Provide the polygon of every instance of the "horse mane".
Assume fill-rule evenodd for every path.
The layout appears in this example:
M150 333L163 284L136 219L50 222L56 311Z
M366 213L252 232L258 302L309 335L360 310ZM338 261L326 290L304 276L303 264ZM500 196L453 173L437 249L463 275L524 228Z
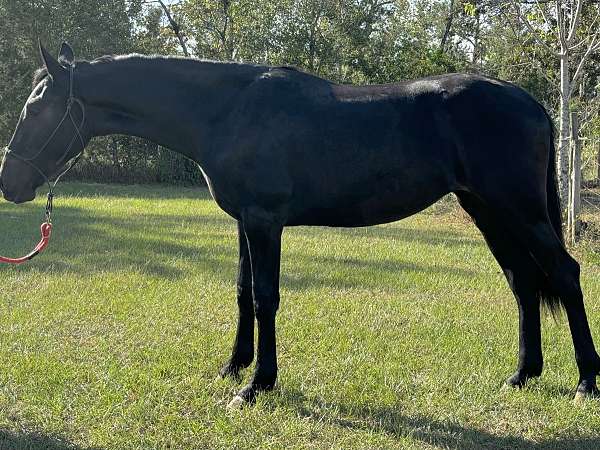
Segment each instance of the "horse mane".
M286 65L270 67L259 64L253 64L231 61L218 61L194 57L187 57L175 55L146 55L135 53L121 55L106 55L90 60L81 59L75 61L76 64L89 65L99 65L116 61L137 60L153 60L158 59L168 61L172 61L185 60L227 66L267 67L274 69L286 70L296 72L303 72L295 67L290 65ZM43 80L50 76L46 67L44 66L37 69L34 73L32 83L32 88L34 88ZM58 61L64 67L68 65L64 60L59 57Z
M35 70L33 77L32 84L32 88L34 88L42 81L50 75L45 65ZM113 55L105 55L90 61L86 60L76 60L75 63L104 63L113 61L117 58ZM68 65L60 56L58 60L63 67Z

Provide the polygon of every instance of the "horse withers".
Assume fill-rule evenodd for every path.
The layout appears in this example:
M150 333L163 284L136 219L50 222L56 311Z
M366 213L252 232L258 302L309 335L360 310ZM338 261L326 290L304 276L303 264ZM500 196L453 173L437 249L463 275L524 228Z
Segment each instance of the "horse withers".
M543 363L540 330L540 303L554 310L564 308L571 330L579 374L576 398L596 395L600 360L595 349L585 313L577 262L568 254L563 242L559 201L556 187L553 125L545 109L525 91L509 83L477 75L452 74L393 84L369 86L342 86L292 68L207 61L188 58L131 55L99 58L93 61L75 61L72 49L64 43L57 60L40 46L44 66L36 73L33 90L23 109L0 171L0 185L5 199L18 203L33 200L37 186L61 173L94 136L117 134L141 136L196 160L218 205L237 221L239 240L239 269L237 282L238 328L232 353L220 375L235 377L254 360L254 321L258 323L257 363L251 380L232 401L231 406L253 401L259 392L274 388L277 375L275 320L279 302L279 276L282 228L300 225L359 227L395 221L421 211L446 194L454 192L463 208L471 215L501 267L516 298L520 316L519 358L516 372L506 382L517 388L541 374Z

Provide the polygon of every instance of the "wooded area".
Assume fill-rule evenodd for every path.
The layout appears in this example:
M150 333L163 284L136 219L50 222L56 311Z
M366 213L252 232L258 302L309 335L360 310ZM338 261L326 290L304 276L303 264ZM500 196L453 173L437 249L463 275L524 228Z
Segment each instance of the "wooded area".
M8 142L23 103L30 92L32 73L40 64L37 47L38 37L50 48L57 49L62 40L70 41L79 56L91 59L107 54L131 53L188 55L204 58L295 66L341 83L386 83L434 74L461 71L482 73L517 83L532 93L549 109L556 120L558 144L561 150L558 165L564 199L568 190L570 110L579 110L581 136L593 137L600 134L600 2L593 0L520 1L508 0L193 0L170 1L150 0L25 0L0 0L0 140ZM95 140L71 177L102 181L199 183L202 177L195 166L165 149L139 139L118 136ZM584 145L583 153L588 159L599 149Z

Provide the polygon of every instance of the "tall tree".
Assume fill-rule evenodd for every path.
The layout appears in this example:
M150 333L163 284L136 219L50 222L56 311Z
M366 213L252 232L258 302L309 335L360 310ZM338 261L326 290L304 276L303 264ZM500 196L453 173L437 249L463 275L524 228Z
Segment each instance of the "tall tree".
M558 172L561 198L564 204L568 195L569 173L569 161L570 109L572 99L580 85L592 56L600 50L600 4L583 0L557 0L545 3L537 2L525 3L512 0L513 10L518 21L539 46L558 59L560 71L559 133L558 164Z
M15 125L21 107L29 93L32 73L40 64L38 52L38 38L49 48L58 49L60 42L66 40L72 43L83 57L97 56L98 54L117 53L128 50L131 46L132 26L128 13L128 3L124 0L100 0L93 2L82 0L43 0L16 2L12 0L0 0L0 17L2 25L0 32L0 56L3 63L0 72L0 101L2 105L2 112L0 116L0 139L6 141Z

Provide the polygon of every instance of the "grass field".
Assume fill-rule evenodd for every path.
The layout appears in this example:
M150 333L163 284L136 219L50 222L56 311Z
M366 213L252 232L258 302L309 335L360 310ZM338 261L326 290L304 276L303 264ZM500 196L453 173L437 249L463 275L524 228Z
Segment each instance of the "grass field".
M566 321L543 320L545 373L522 391L500 389L504 380L515 368L517 352L517 314L515 303L498 268L474 226L446 202L400 223L363 229L294 228L285 230L282 264L281 307L278 317L280 378L277 390L260 397L256 407L230 413L224 408L239 387L232 381L215 380L219 368L229 354L235 329L236 226L201 189L64 184L56 201L54 238L47 252L31 263L18 267L0 266L0 449L23 448L39 449L238 448L383 448L474 449L481 448L588 449L600 448L600 399L574 406L572 399L578 377ZM43 200L19 207L0 202L0 254L21 255L37 241ZM581 244L574 252L582 264L582 279L592 330L600 345L600 247L597 241Z

